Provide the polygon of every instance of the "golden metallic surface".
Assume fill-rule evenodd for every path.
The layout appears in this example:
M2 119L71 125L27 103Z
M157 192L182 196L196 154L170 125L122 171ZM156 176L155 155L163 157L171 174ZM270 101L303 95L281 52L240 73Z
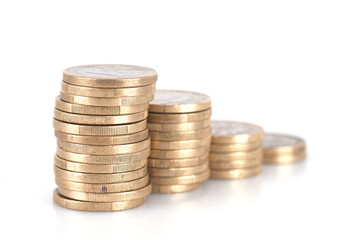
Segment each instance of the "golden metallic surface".
M152 193L178 193L190 191L198 188L202 186L202 183L196 183L194 184L176 185L155 185L157 184L152 185Z
M172 124L156 123L148 123L148 127L150 131L167 132L178 132L193 131L202 129L210 126L212 120L208 119L204 121L195 122L179 123Z
M263 158L263 163L282 164L288 164L300 161L305 159L306 157L306 151L304 150L294 154L287 153L271 155L265 155Z
M200 148L181 149L179 150L161 150L151 149L150 154L150 158L167 159L171 159L178 158L182 159L183 158L189 158L202 156L207 154L209 150L209 146L208 145Z
M202 156L193 158L175 159L157 159L149 158L148 161L148 165L150 169L150 167L161 168L174 168L191 167L199 165L208 161L208 154Z
M224 169L243 168L253 167L262 163L262 156L257 158L248 160L241 160L223 161L216 161L214 160L210 161L210 168L215 170L216 168L217 170Z
M130 105L118 106L94 106L75 104L66 102L61 100L59 96L57 96L55 102L55 107L60 110L66 112L78 114L91 115L125 115L137 113L145 111L148 109L149 104L145 103L145 104Z
M157 82L157 72L150 68L132 65L108 64L98 64L96 65L87 65L72 67L64 70L63 75L63 80L68 83L76 85L85 86L104 88L118 88L123 87L142 86L151 84Z
M210 152L210 160L217 160L222 161L241 160L250 159L260 157L262 154L262 150L261 148L257 148L257 149L249 151L236 152L224 153L216 153Z
M211 108L211 101L210 97L204 94L193 92L188 91L170 90L157 90L155 93L155 99L150 103L149 112L160 113L184 113L197 112L205 110Z
M174 177L185 176L190 175L199 174L205 171L209 168L209 166L208 162L206 162L200 165L191 167L175 168L157 168L149 167L148 169L150 176L165 177Z
M93 202L111 202L124 201L128 201L136 199L140 199L145 197L151 193L151 184L148 185L140 189L125 192L111 193L92 193L75 191L64 189L59 187L58 190L60 194L61 195L71 199L82 201Z
M189 140L179 141L151 141L151 147L152 149L169 150L175 150L187 148L198 148L207 145L209 145L211 138L209 135L208 137L207 137L200 139Z
M112 164L87 164L74 162L62 159L56 155L55 154L54 160L55 166L56 166L62 169L74 172L87 173L116 173L133 171L141 168L147 165L147 159L142 160L140 161L136 161L128 163Z
M267 154L280 154L295 153L305 151L306 145L304 140L298 137L290 135L278 134L274 134L268 133L263 140L262 144L264 153Z
M211 174L210 178L219 179L236 179L249 177L257 174L260 173L262 168L261 165L257 165L257 166L246 168L241 168L226 170L215 170L211 169Z
M141 87L123 88L113 88L109 89L105 88L97 88L83 87L70 84L67 83L62 81L61 86L61 91L74 95L90 97L106 97L110 98L127 97L132 97L155 94L154 93L157 85L153 84Z
M81 173L64 170L55 166L54 169L55 175L58 179L59 178L71 181L87 183L114 183L125 182L129 181L136 180L143 177L148 173L147 168L146 166L137 170L136 170L129 172L121 173L103 174L85 173Z
M162 113L154 113L150 112L148 118L148 122L151 123L180 123L193 122L204 121L210 118L212 111L211 109L208 109L200 112L188 113L179 113L181 114L169 113L171 114L166 113L160 114Z
M153 185L178 185L191 184L203 182L209 178L210 174L210 170L209 169L204 172L199 174L185 176L175 177L158 177L150 176L150 181L152 184Z
M257 141L253 142L247 143L242 143L234 144L236 143L227 144L223 144L211 143L210 151L213 152L224 152L222 153L228 152L247 151L248 151L262 147L261 146L261 141Z
M79 153L81 154L100 155L125 154L130 153L139 152L150 147L150 138L147 139L140 142L128 144L118 145L112 145L102 146L77 144L75 143L66 142L58 140L57 143L58 147L68 152Z
M149 131L149 134L152 140L157 141L175 141L190 140L203 138L211 135L211 128L209 127L206 128L200 130L183 132L163 132Z
M118 125L102 126L94 126L84 125L72 124L59 121L55 119L53 119L53 126L56 131L58 131L71 134L84 135L119 135L130 134L140 132L147 128L147 121L145 120L135 123Z
M128 154L120 154L103 156L97 155L78 154L65 151L59 148L57 148L56 155L63 159L75 162L90 164L113 164L130 163L136 161L142 161L148 158L148 157L150 153L150 148L146 149L141 152L139 152Z
M90 97L74 95L62 91L61 90L60 95L61 100L66 102L83 105L98 106L115 106L130 105L134 105L148 103L154 99L154 94L138 96L134 97L124 97L110 98L102 97L104 98L96 97Z
M70 181L58 178L55 179L56 184L60 187L66 189L74 191L100 193L122 192L129 191L139 189L149 184L149 175L147 175L142 178L136 180L125 182L120 183L102 184L83 183Z
M222 144L229 143L246 143L260 141L264 138L264 130L260 127L256 125L242 122L226 121L212 121L211 128L212 126L212 143L224 143Z
M55 203L56 204L62 207L76 210L87 211L116 211L125 210L140 206L141 205L145 203L146 199L145 197L140 199L130 200L132 201L126 201L107 203L91 202L79 201L67 198L60 195L57 189L54 192L53 198Z
M136 133L123 135L107 136L86 136L69 134L57 131L55 131L55 134L56 138L62 141L89 145L112 145L125 144L139 142L149 137L149 135L148 128L144 130Z
M126 115L119 115L107 116L93 115L75 114L61 111L55 108L54 111L54 118L63 122L74 123L74 124L95 125L108 125L125 124L142 121L143 120L147 118L148 113L147 111Z

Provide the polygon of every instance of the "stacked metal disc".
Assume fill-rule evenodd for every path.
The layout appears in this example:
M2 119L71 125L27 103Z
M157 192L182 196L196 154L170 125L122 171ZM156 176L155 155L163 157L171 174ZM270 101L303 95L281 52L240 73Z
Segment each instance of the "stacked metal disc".
M55 160L54 171L58 188L54 192L54 200L56 204L68 208L89 211L110 211L127 209L135 207L144 203L147 195L151 192L147 167L147 161L150 151L150 140L147 127L147 118L149 102L153 99L157 74L153 69L138 66L120 65L89 65L69 68L64 71L61 91L56 100L53 123L58 145Z
M151 140L151 153L148 161L150 177L152 185L152 191L156 193L172 193L189 191L198 188L209 176L208 157L211 134L210 122L211 110L211 101L208 96L200 93L171 90L158 90L155 94L155 99L150 103L148 120L148 124Z
M262 150L261 145L264 134L265 133L261 127L251 124L241 122L223 121L212 121L212 139L210 153L210 158L211 178L226 179L232 179L248 177L257 174L261 171L262 161Z
M264 163L285 164L296 162L302 160L306 157L306 145L304 140L298 137L289 135L277 134L270 134L268 133L263 140L263 143L262 143L264 155L263 160Z

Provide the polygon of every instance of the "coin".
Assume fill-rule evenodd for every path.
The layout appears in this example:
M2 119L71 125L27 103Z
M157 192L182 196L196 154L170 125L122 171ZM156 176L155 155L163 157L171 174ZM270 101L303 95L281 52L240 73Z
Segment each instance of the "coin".
M149 184L149 175L147 175L142 178L136 180L125 182L119 183L101 184L83 183L70 181L58 178L55 179L56 184L60 187L66 189L76 191L86 192L99 193L123 192L139 189Z
M147 159L142 160L140 161L136 161L128 163L114 164L86 164L68 161L61 158L56 155L55 154L54 160L55 166L56 166L62 169L75 172L86 173L113 173L126 172L133 171L139 169L143 167L147 164Z
M300 161L305 159L306 155L306 150L291 154L289 153L280 154L272 155L265 155L263 158L263 163L267 163L282 164L288 164Z
M145 120L135 123L119 125L99 126L92 126L73 124L62 122L55 119L53 121L53 125L56 131L58 131L71 134L86 135L119 135L135 133L142 131L147 128L147 121Z
M252 124L240 122L224 121L212 121L211 125L212 129L212 143L245 143L259 141L263 139L264 133L263 129L260 127Z
M210 97L204 94L194 92L174 90L158 90L155 92L155 96L154 101L150 102L149 112L162 113L185 113L196 112L208 109L211 107L211 101Z
M129 172L121 173L103 174L85 173L81 173L64 170L55 166L54 168L55 176L59 178L71 181L87 183L106 183L125 182L135 180L144 177L147 173L147 168L146 166L137 170L136 170Z
M261 141L254 141L256 142L242 143L236 143L238 144L233 143L227 144L223 144L211 143L211 146L210 151L213 152L224 152L222 153L228 152L247 151L259 148L260 146L261 148Z
M91 145L109 145L126 144L130 143L139 142L149 137L148 129L136 133L123 135L107 136L86 136L69 134L57 131L55 131L55 135L58 139L63 141L82 144Z
M141 87L123 88L113 88L109 89L105 88L94 88L78 86L69 84L65 82L61 82L61 91L69 94L81 96L92 97L106 97L110 98L127 97L132 97L155 94L154 93L156 88L155 84L145 86Z
M250 151L235 152L225 153L216 153L210 152L210 159L213 160L225 161L238 160L250 159L260 157L262 154L262 150L263 149L260 148Z
M209 169L204 172L203 173L185 176L175 177L159 177L151 176L150 179L152 185L177 185L190 184L199 183L204 181L208 179L210 175L210 171Z
M198 157L191 158L177 159L157 159L149 158L148 161L148 165L149 167L162 168L176 168L181 167L179 168L186 167L191 167L196 166L200 164L205 163L208 159L208 154Z
M63 75L63 80L71 84L83 86L110 88L128 87L135 86L142 86L151 84L157 82L157 72L150 68L138 66L130 65L108 64L98 64L96 65L88 65L72 67L64 70Z
M258 158L247 160L241 160L223 161L216 161L214 160L210 161L210 168L216 170L238 168L246 168L256 166L262 163L262 157L258 157Z
M226 170L215 170L211 169L211 174L210 178L221 179L236 179L248 177L258 174L261 170L262 169L260 164L258 165L253 167L245 168L241 168Z
M274 134L268 133L263 140L262 144L264 153L266 154L277 153L291 153L299 151L303 151L305 148L305 141L301 138L289 135L278 134Z
M150 157L153 158L157 158L161 159L162 158L168 159L181 158L179 159L185 158L189 158L196 157L204 155L208 153L209 147L207 146L203 146L205 147L197 148L184 149L176 150L160 150L152 149L150 152Z
M139 189L125 192L111 193L92 193L75 191L64 189L59 187L58 190L61 195L71 199L82 201L93 202L108 202L127 201L136 199L140 199L145 197L151 193L151 184Z
M83 154L98 155L124 154L138 152L142 151L150 147L150 138L147 139L140 142L128 144L118 145L97 146L95 145L86 145L67 142L66 142L59 140L57 141L57 145L62 149L66 151L71 152Z
M124 124L142 121L142 120L146 119L148 114L147 111L126 115L105 116L95 115L91 115L75 114L61 111L55 108L54 111L54 118L61 121L71 123L77 124L94 125L109 125Z
M150 112L148 118L148 122L151 123L178 123L193 122L204 121L210 118L212 110L208 109L200 112L188 113L182 113L178 114L172 113L171 114L165 113L162 114L158 113L154 113Z
M173 168L157 168L149 167L148 170L151 175L151 176L160 177L174 177L191 175L198 174L203 172L207 170L209 166L208 162L206 162L200 165L191 167Z
M179 141L151 141L151 147L152 149L169 150L175 150L187 148L196 148L207 145L210 143L211 137L210 136L200 139L189 140Z
M209 127L206 128L200 130L183 132L163 132L149 131L149 134L152 140L157 141L173 141L190 140L203 138L211 135L211 128Z
M193 131L202 129L207 127L210 126L211 122L210 119L206 119L208 120L196 122L180 123L171 124L157 123L148 123L148 127L150 131L167 132L178 132Z
M157 184L152 185L152 193L177 193L190 191L198 188L202 186L202 183L196 183L194 184L176 185L155 185Z
M53 197L55 204L59 205L59 206L67 208L76 210L89 211L116 211L129 209L140 206L140 205L144 204L146 200L145 196L144 198L127 201L116 202L108 203L90 202L80 201L75 200L64 197L59 194L57 188L54 192Z
M56 155L63 159L64 159L75 162L93 164L111 164L130 163L136 161L142 161L145 159L147 159L150 153L150 148L144 150L140 152L133 153L127 154L120 154L103 156L99 155L94 155L80 154L68 152L63 150L59 148L57 148Z

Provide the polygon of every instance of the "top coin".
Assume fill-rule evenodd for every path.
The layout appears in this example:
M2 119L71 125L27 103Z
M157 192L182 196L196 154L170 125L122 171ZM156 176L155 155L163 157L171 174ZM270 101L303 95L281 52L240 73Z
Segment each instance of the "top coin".
M267 133L262 142L262 146L266 154L267 154L290 153L300 151L305 149L305 141L301 138L289 135L277 134L271 134Z
M245 143L249 142L262 140L264 134L264 130L260 127L256 125L251 124L242 122L224 121L212 121L211 128L212 126L212 142L215 143Z
M155 83L157 80L157 73L154 69L139 66L129 65L107 64L103 64L99 65L88 65L72 67L64 70L63 75L63 80L68 83L75 85L82 86L102 88L116 88L133 87L149 85Z
M154 100L150 102L149 112L162 113L186 113L202 111L211 108L211 101L210 97L204 94L194 92L174 90L156 90Z

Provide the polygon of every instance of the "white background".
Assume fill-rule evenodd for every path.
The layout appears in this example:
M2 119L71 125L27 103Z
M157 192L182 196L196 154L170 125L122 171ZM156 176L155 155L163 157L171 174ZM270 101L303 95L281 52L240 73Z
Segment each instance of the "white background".
M0 1L1 126L0 205L0 239L34 239L153 239L224 239L342 239L343 191L342 171L343 165L342 149L343 119L342 115L343 13L342 1L291 0L285 1L270 0L210 1L32 1ZM290 133L304 137L308 145L308 157L305 162L287 166L267 166L259 176L238 181L208 180L201 189L189 193L169 195L150 195L145 205L135 209L121 212L97 213L73 211L55 206L52 201L52 192L55 187L53 171L53 156L56 146L52 125L54 98L59 92L62 71L67 67L93 63L118 63L142 65L156 69L159 74L158 89L183 89L207 93L213 99L213 119L241 120L261 125L268 131Z

